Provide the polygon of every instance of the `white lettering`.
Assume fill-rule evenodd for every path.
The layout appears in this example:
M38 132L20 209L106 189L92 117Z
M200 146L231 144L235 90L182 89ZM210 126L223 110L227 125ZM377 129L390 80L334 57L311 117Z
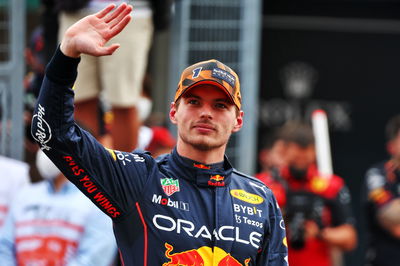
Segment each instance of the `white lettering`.
M235 240L238 242L246 244L246 245L249 244L249 241L248 241L241 239L240 238L240 234L239 227L236 227L236 236Z
M159 194L158 196L155 194L153 194L152 202L159 204L161 203L161 197Z
M166 231L171 231L175 230L176 226L176 222L171 218L170 217L158 214L153 217L153 224L159 229ZM171 222L171 227L167 227L159 225L157 221L157 219L160 219L167 220Z
M262 234L252 231L254 232L251 232L249 237L250 241L250 244L254 247L258 249L259 247L260 240L262 236ZM256 241L257 243L257 244L255 243Z
M177 228L177 233L180 234L182 228L189 236L193 236L191 232L192 231L193 231L195 227L193 223L192 222L180 219L178 219ZM190 226L188 227L183 227L182 224L186 224Z
M235 228L232 226L222 226L218 231L218 233L221 239L224 240L230 241L234 241L234 238L232 237L227 237L223 235L222 231L225 230L232 230Z
M196 234L195 237L195 238L199 238L197 237L202 236L203 238L207 238L207 239L211 240L211 235L208 229L205 225L203 225Z
M213 229L211 236L211 232L204 224L197 231L195 224L193 222L181 219L177 219L177 222L171 217L159 214L156 214L152 220L155 227L161 230L170 232L175 231L179 235L183 230L188 236L198 238L200 237L212 240L212 234L216 240L235 241L247 245L251 244L254 248L258 249L262 238L262 234L254 231L249 234L247 239L240 235L240 228L232 226L222 226L222 227ZM159 197L153 196L153 200L163 202ZM258 222L248 219L246 222L247 224L249 220L253 224L257 224ZM262 223L258 223L261 225L262 228Z
M258 209L255 207L251 207L238 204L233 204L234 210L234 212L240 212L249 215L259 215L257 216L262 217L262 210Z

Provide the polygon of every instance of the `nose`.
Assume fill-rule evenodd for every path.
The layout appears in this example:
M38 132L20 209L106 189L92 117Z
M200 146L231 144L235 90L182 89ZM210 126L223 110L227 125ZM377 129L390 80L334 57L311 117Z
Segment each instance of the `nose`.
M201 109L200 116L201 118L212 119L212 107L208 104L203 104L202 108Z

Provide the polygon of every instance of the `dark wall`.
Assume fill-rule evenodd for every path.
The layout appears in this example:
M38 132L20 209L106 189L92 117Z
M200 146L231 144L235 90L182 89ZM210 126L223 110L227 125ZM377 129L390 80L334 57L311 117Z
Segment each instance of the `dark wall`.
M260 82L261 90L259 142L275 127L279 125L285 120L297 116L308 117L311 110L320 107L327 111L330 122L330 129L334 171L345 179L352 193L354 210L359 221L361 221L359 201L360 197L360 189L365 171L371 164L386 158L384 132L384 127L388 118L400 112L400 34L366 33L314 30L297 30L268 28L265 22L263 31L262 48L261 78ZM300 62L307 65L311 69L312 75L304 82L311 90L310 95L299 100L292 97L284 89L287 83L288 76L294 79L296 75L301 75L301 71L297 70L287 71L287 66L294 62ZM361 264L362 250L358 250L347 257L347 265L357 266ZM360 234L363 243L362 230ZM268 17L267 13L264 18Z
M339 17L362 18L399 19L400 4L400 0L263 0L263 13L270 15L282 14L291 15L322 16Z

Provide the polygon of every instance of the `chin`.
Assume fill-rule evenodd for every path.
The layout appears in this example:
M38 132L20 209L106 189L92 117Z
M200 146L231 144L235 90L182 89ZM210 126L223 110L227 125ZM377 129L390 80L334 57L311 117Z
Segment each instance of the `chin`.
M220 148L220 147L224 146L225 143L216 142L213 140L209 141L205 140L201 140L199 141L193 141L190 143L189 144L198 150L204 151L208 151Z

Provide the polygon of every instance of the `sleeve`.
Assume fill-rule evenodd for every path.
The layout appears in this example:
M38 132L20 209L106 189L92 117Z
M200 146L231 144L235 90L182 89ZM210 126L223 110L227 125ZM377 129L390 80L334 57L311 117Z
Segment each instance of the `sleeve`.
M14 221L12 213L12 209L7 216L4 224L2 228L1 226L0 233L0 261L2 266L13 266L17 265L16 262L15 244Z
M268 190L269 196L268 194L269 224L268 231L266 232L264 237L262 249L257 260L257 266L288 266L288 254L286 234L285 226L281 211L274 196L270 190Z
M92 136L76 124L74 120L74 107L73 103L74 93L72 87L77 75L77 66L80 60L66 56L58 49L46 69L46 73L32 119L32 135L47 155L71 182L76 186L105 213L114 219L123 219L133 208L134 204L140 196L143 187L148 178L150 171L155 164L151 156L145 153L132 153L109 150L104 147Z
M68 262L67 266L79 266L83 265L88 266L107 266L112 265L112 263L116 257L117 251L116 243L113 235L111 219L95 208L90 216L88 216L88 221L87 221L84 233L81 239L75 256Z
M351 196L349 190L346 186L343 186L339 191L336 197L333 199L331 208L332 212L332 225L334 226L338 226L344 224L349 224L354 225L355 223L355 219L353 215L351 204Z

